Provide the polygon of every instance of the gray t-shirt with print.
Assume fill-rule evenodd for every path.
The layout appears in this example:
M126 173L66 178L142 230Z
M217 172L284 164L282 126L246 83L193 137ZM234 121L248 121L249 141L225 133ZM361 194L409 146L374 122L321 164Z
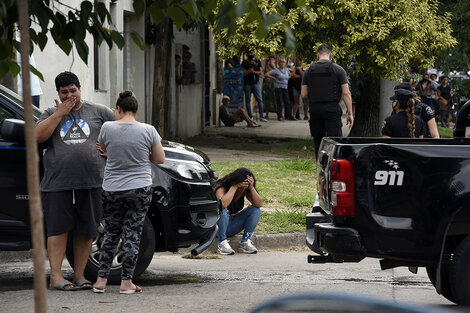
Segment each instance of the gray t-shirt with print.
M114 120L114 115L111 109L106 106L83 101L82 107L78 110L69 112L66 116L63 117L51 136L46 142L46 149L44 155L44 175L41 182L40 189L44 192L80 189L85 189L100 188L102 184L104 166L106 161L100 154L96 147L98 136L101 128L104 122ZM55 112L57 108L53 107L46 110L40 117L37 124L41 123Z
M161 142L161 138L154 126L143 123L128 123L108 122L103 125L97 142L105 145L108 157L106 163L102 188L107 191L120 191L140 188L152 185L150 154L152 147L156 146Z

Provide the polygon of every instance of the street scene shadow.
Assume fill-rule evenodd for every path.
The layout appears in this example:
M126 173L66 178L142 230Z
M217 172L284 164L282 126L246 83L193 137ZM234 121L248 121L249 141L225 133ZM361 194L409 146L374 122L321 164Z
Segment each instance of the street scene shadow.
M10 278L0 277L0 294L1 292L12 291L16 291L33 289L34 287L34 281L32 276L28 277L20 277Z
M152 271L147 270L134 281L139 285L146 286L174 285L184 284L199 283L206 282L210 279L192 275L178 274L159 274Z

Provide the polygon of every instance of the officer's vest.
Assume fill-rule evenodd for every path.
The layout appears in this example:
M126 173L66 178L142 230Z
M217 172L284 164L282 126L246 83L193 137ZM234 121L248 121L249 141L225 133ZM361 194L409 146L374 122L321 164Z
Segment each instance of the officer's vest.
M317 62L311 65L309 69L308 86L308 96L310 104L314 103L323 102L339 102L341 99L341 95L339 87L338 79L335 74L333 70L333 62L329 61L327 62Z

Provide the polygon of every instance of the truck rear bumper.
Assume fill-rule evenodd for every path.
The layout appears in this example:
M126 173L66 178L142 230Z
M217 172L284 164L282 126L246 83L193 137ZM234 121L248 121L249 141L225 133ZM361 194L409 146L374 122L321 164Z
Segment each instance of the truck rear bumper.
M365 255L365 249L361 241L359 233L354 228L338 227L332 223L330 218L324 214L319 212L307 214L307 224L306 243L311 250L321 255L328 254L333 256L337 255L342 260L346 261L351 255L352 259L362 259Z

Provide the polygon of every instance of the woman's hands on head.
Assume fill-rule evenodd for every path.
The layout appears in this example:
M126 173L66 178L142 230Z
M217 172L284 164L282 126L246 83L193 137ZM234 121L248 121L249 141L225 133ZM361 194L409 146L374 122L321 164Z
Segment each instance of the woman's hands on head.
M243 191L248 188L249 188L249 183L247 179L246 180L239 183L234 186L238 189L241 189Z
M248 190L249 191L253 190L254 188L254 179L252 176L248 175L245 180L235 185L234 186L242 191Z
M248 182L248 187L247 187L249 190L250 191L254 189L254 180L253 176L247 176L246 182Z

